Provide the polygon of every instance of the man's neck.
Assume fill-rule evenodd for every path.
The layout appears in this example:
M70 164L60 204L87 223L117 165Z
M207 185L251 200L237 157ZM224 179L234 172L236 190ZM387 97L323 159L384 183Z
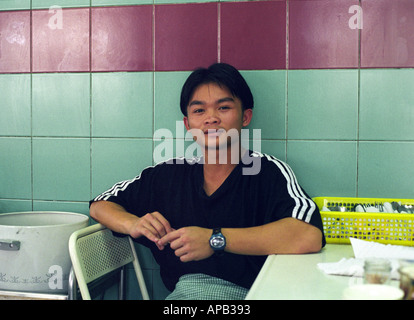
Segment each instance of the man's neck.
M204 189L207 195L211 195L213 193L218 189L231 173L241 160L240 152L232 155L231 148L228 148L227 153L221 153L215 150L205 150L204 155L205 159L203 168L204 178ZM247 151L245 149L241 149L241 153L243 154ZM223 155L226 154L227 158ZM233 159L231 158L233 155Z

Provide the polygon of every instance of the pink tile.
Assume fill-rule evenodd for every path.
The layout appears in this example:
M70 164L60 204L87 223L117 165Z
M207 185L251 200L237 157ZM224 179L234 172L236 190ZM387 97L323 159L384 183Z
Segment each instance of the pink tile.
M240 69L275 69L286 68L286 5L285 1L260 1L258 2L245 2L221 3L220 25L221 31L220 48L221 52L220 61L229 63Z
M152 70L153 66L152 57L152 17L153 5L137 6L111 7L92 8L92 71L147 71Z
M157 5L155 8L155 68L157 71L180 70L192 70L201 66L205 67L217 61L218 52L217 48L218 24L218 20L217 3L201 3L196 4L187 4Z
M353 13L349 13L350 7L359 3L357 0L289 0L289 59L288 63L290 69L313 68L358 68L358 39L359 29L350 28L350 18L352 22Z
M363 16L363 28L361 34L361 67L414 67L414 1L410 0L362 0Z
M0 73L9 73L30 72L30 11L19 11L11 12L5 11L0 13Z
M49 10L33 10L32 14L33 18L33 27L32 31L33 35L33 72L64 72L89 71L89 8L84 8L80 9L62 9L49 12Z

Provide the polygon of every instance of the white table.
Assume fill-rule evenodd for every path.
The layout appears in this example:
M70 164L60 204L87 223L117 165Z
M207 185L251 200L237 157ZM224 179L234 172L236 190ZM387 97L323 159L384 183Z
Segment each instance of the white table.
M355 256L351 245L329 244L324 247L320 253L295 255L272 255L268 257L246 298L248 300L275 300L279 299L288 300L292 299L299 300L337 300L342 299L342 293L345 288L353 284L362 283L362 278L342 276L328 275L321 271L316 265L321 262L337 262L342 258L351 258Z

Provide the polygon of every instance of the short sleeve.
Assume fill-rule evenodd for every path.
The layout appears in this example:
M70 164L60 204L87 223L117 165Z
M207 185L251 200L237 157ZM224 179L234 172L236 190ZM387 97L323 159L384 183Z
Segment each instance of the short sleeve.
M267 203L267 207L265 211L268 216L264 219L268 221L273 221L289 217L297 219L313 225L318 228L323 232L323 227L320 213L316 204L299 184L293 171L288 164L270 156L267 161L262 165L264 183L267 185L265 198Z
M154 167L149 167L151 168L144 169L141 174L129 180L125 180L117 183L111 188L100 194L90 201L90 206L93 202L100 201L111 201L123 207L127 211L136 215L141 216L143 213L143 208L151 189L151 183Z

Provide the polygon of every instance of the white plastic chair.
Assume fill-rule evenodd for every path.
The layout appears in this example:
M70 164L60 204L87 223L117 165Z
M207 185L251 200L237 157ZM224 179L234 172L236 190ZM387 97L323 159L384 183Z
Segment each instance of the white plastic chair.
M132 262L141 292L142 296L144 300L149 300L149 297L145 282L135 249L134 243L130 237L115 237L110 230L100 224L95 224L74 232L70 237L69 242L69 251L76 280L83 300L91 300L88 284ZM124 286L121 282L119 286Z

